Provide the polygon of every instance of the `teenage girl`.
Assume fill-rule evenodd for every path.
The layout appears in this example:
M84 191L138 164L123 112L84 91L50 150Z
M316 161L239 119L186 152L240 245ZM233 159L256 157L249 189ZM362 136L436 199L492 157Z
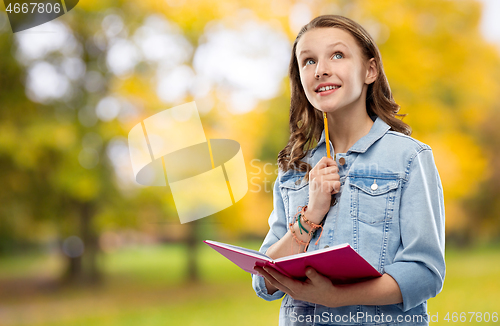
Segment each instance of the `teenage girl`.
M327 15L315 18L301 29L294 43L289 68L291 86L290 135L288 143L278 156L279 174L274 186L274 208L269 218L270 229L260 250L273 259L344 243L348 243L383 275L378 278L350 285L336 285L310 267L306 272L308 279L303 282L289 278L270 267L255 267L260 275L253 275L253 286L258 296L270 301L284 297L280 311L280 325L428 325L426 300L440 293L445 275L444 244L444 205L441 181L429 146L410 137L411 128L398 118L399 106L394 100L384 72L380 53L373 39L359 24L343 16ZM327 113L326 127L322 114ZM325 140L325 126L329 132Z

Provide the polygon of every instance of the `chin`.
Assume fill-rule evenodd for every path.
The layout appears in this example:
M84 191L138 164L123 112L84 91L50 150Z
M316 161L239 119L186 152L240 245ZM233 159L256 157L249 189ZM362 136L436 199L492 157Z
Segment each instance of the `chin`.
M339 109L335 106L327 105L320 105L322 106L318 106L317 108L319 111L329 113L337 111Z

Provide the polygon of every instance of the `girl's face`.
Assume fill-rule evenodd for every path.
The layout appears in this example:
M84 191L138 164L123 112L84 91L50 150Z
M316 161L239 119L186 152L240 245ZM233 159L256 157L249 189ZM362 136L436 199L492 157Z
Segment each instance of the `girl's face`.
M296 52L301 82L307 98L314 108L324 112L332 112L347 108L366 109L365 101L367 85L375 81L376 76L375 59L365 60L362 51L351 34L341 29L335 28L315 28L304 33L297 43Z

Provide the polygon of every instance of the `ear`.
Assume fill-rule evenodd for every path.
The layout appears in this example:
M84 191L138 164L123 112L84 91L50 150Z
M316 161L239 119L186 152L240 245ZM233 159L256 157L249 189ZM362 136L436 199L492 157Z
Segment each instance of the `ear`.
M375 81L378 75L377 65L375 59L376 58L371 58L367 63L367 67L365 80L365 84L369 85Z

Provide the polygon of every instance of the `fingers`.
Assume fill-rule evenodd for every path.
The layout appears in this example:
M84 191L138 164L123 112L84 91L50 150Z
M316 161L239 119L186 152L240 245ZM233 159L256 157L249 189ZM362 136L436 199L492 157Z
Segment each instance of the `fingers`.
M337 174L339 171L338 166L336 165L333 166L325 167L315 171L315 174L318 175L322 175Z
M333 166L337 166L337 165L336 161L332 158L324 157L322 157L314 167L313 170L316 169L321 169L327 167Z
M309 266L306 270L306 275L309 279L313 280L318 278L319 274L314 268L310 267Z
M338 173L338 168L336 167L328 167L330 168L326 168L319 170L311 170L309 174L309 180L311 181L315 180L322 181L338 181L340 180L340 176Z
M331 283L331 282L328 278L317 272L314 268L310 267L309 266L306 270L306 275L311 282L314 283L318 283L327 282Z
M332 195L334 195L340 191L340 185L341 187L340 181L334 181L333 189L332 191Z
M320 177L313 179L310 181L310 186L313 191L320 190L321 192L334 194L339 192L340 190L341 185L340 178L338 177L327 177L319 178Z
M340 190L341 186L341 182L339 181L333 181L332 184L332 189L331 193L332 195L338 193Z
M310 180L311 178L312 180L315 176L322 175L338 174L339 171L337 163L332 159L331 158L323 157L315 166L309 173Z
M340 175L336 172L329 173L327 172L320 172L320 174L314 174L310 176L310 180L326 181L339 181L340 179Z
M254 269L266 279L270 284L283 292L287 293L289 294L293 292L287 287L294 284L295 280L294 280L282 274L271 267L264 266L264 267L255 266Z
M331 158L323 157L309 173L310 186L314 188L321 187L321 192L335 194L340 191L340 180L339 169L336 162Z
M263 270L267 273L273 278L281 284L285 285L286 286L288 284L284 284L291 280L290 278L284 275L273 268L271 267L265 266L264 265Z

